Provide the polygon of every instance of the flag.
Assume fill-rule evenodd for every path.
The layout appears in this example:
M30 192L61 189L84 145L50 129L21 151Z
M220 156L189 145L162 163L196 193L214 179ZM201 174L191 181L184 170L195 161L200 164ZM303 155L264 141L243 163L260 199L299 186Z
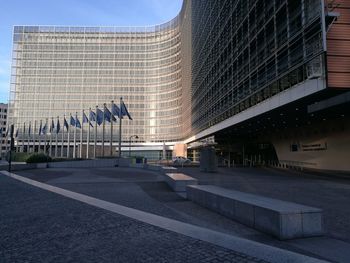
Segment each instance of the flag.
M60 130L60 124L59 119L57 119L56 130L56 134L58 134Z
M81 128L81 124L77 116L76 115L75 121L76 127Z
M119 117L121 116L119 116L120 114L120 110L118 106L114 103L112 105L112 109L111 110L113 115Z
M111 120L112 118L112 121L116 121L116 119L111 113L107 107L104 108L104 113L105 119L106 121L111 122Z
M71 115L70 118L70 124L71 126L75 126L76 124L75 120Z
M83 113L83 118L82 122L84 123L88 123L89 121L84 111Z
M53 118L50 126L50 133L54 133L53 132L55 128L54 121Z
M28 135L31 135L31 121L29 124L28 131Z
M9 128L8 126L5 133L5 137L7 137L9 132Z
M42 127L42 131L41 131L43 135L44 133L44 136L47 132L47 123L45 123L46 124Z
M65 126L68 132L69 127L68 123L65 117L64 118L64 128Z
M18 127L15 134L15 138L19 137L18 136L19 131Z
M89 120L86 114L85 113L84 111L83 113L83 123L89 123L89 124L92 128L93 126Z
M129 119L132 120L132 118L129 113L126 107L126 106L122 100L121 102L121 113L122 117L124 116L128 116Z
M101 110L97 108L96 111L96 121L99 126L102 124L103 120L103 115L104 115L102 111Z
M96 116L95 112L94 112L90 110L90 112L89 117L90 121L96 121Z
M39 131L38 132L40 136L42 133L42 121L40 121Z

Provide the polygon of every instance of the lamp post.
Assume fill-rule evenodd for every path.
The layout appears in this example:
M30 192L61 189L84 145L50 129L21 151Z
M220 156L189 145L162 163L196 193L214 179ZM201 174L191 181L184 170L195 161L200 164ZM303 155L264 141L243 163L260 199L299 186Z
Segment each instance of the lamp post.
M133 138L137 139L140 138L136 135L131 135L129 138L129 157L131 157L131 139Z

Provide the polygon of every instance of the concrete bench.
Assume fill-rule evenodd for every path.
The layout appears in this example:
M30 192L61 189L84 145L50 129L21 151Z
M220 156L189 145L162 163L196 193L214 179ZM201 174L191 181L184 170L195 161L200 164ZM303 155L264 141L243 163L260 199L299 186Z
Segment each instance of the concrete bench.
M323 234L322 210L320 209L298 204L260 196L222 188L210 185L191 185L187 187L187 198L203 206L258 230L272 235L282 240L296 238L318 236Z
M191 177L181 173L166 173L165 176L166 181L169 186L176 192L185 192L188 185L197 185L198 183L197 179Z
M168 166L164 166L161 168L161 172L165 175L168 173L176 173L177 171L176 172L177 168L176 167Z

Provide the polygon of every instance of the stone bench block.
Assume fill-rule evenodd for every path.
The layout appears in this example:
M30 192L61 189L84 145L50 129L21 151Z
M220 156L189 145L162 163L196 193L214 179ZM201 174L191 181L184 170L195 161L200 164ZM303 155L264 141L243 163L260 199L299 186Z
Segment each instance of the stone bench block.
M197 179L191 177L181 173L166 173L165 176L167 184L176 192L186 192L186 187L189 185L197 185L198 183Z
M187 198L203 206L248 226L277 237L282 240L289 239L307 237L318 236L323 234L323 225L322 210L320 209L303 205L241 192L210 185L189 185L187 188Z

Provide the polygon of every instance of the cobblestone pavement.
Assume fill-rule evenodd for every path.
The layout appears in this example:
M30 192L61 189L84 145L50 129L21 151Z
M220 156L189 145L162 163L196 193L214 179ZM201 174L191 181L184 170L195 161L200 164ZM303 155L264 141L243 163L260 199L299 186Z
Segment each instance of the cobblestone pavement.
M222 232L243 237L247 237L260 240L263 239L269 239L271 238L261 233L229 219L216 213L212 212L181 197L172 191L163 180L165 179L158 173L139 169L117 168L100 168L96 169L50 169L19 171L16 173L22 176L62 188L129 207L177 220Z
M7 177L0 174L0 262L149 262L264 262L264 261L233 251L146 224L54 194L23 183Z
M200 184L213 184L241 191L255 193L275 198L323 208L325 212L327 236L323 238L312 238L288 241L280 241L268 235L243 225L202 207L177 195L165 184L163 176L156 172L139 169L125 168L98 168L94 169L49 169L21 171L15 173L29 178L62 188L111 202L187 223L256 241L313 257L349 263L350 253L343 253L350 250L349 233L348 229L346 199L348 194L347 189L350 185L348 181L328 180L324 178L302 176L274 170L243 168L219 169L219 173L201 173L198 168L185 168L177 170L199 179ZM337 226L331 224L335 219ZM331 254L343 256L332 257ZM336 249L336 254L330 251ZM345 211L344 216L342 212L343 207ZM332 211L330 216L328 210ZM339 193L336 189L340 189Z

